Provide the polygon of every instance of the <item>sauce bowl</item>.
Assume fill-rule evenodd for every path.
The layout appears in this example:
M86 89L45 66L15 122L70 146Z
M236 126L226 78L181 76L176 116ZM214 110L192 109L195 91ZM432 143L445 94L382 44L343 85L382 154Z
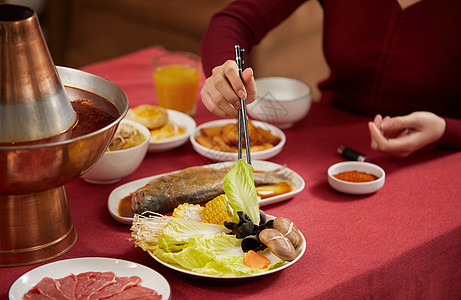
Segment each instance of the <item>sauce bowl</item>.
M366 162L348 161L334 164L329 168L327 172L329 185L336 190L343 193L350 194L358 195L367 194L373 193L379 190L384 185L385 181L385 171L380 167L374 164ZM354 182L337 179L334 175L344 172L349 172L351 171L356 171L374 175L378 178L372 181L362 182Z

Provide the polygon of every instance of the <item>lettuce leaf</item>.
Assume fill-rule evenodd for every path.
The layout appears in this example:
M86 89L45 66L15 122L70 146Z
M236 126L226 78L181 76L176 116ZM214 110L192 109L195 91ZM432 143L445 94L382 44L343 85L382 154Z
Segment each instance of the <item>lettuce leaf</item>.
M213 235L197 233L185 240L175 238L167 234L163 234L159 246L153 253L158 258L167 263L175 265L187 270L198 273L219 276L242 276L265 272L268 270L252 269L245 265L244 260L244 255L241 249L241 239L237 239L234 235L220 233ZM283 261L279 260L270 265L269 269L279 266ZM180 242L174 247L171 247L171 243ZM173 248L177 251L169 251ZM174 234L172 230L170 233Z
M214 237L216 235L220 233L228 232L228 229L221 225L193 221L179 220L173 219L164 227L162 231L161 236L158 247L160 247L167 251L175 252L181 250L186 247L189 239L194 237L198 235L206 235Z
M253 167L245 162L242 158L236 162L236 163L226 175L222 186L229 203L235 214L239 211L245 212L250 218L255 225L259 225L260 221L259 205L253 177Z

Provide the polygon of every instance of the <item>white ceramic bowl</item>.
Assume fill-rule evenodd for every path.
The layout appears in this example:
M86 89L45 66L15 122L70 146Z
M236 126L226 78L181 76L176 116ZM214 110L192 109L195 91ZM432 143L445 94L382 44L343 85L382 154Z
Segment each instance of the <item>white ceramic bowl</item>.
M349 194L353 194L357 195L368 194L373 193L380 189L385 183L385 173L383 169L375 164L364 162L350 161L345 162L341 162L333 165L329 168L327 172L328 176L328 182L330 186L338 191ZM349 171L357 171L375 175L378 179L373 181L365 182L352 182L340 180L333 176L340 173Z
M285 77L266 77L256 79L257 93L257 99L252 103L247 106L248 114L254 119L275 125L280 128L289 128L296 122L304 118L310 110L311 104L311 88L305 83L296 79Z
M136 128L141 131L142 134L146 136L146 140L140 145L127 149L112 151L106 151L103 155L88 172L81 176L85 181L96 184L108 184L116 182L134 172L141 164L147 152L149 144L150 132L145 126L133 121L125 119L121 121L119 126L121 126L125 123L133 125Z
M195 130L193 135L191 135L190 140L195 151L200 154L214 161L235 161L238 157L238 153L218 151L208 148L198 143L195 138L196 136L200 135L200 130L203 128L217 126L221 126L225 125L229 123L235 123L238 121L234 119L223 119L209 122L199 125ZM280 138L280 142L275 146L266 150L254 152L251 152L251 156L252 160L263 160L268 159L280 153L286 141L286 137L284 133L278 128L272 125L263 122L257 121L251 121L256 126L261 127L267 130L270 130L272 134ZM243 158L247 159L246 158L245 153L243 153Z

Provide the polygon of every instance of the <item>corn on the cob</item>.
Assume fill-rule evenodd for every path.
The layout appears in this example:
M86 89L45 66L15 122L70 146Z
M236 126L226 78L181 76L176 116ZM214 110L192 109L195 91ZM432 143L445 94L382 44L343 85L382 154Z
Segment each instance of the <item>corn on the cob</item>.
M231 222L236 222L236 219L232 210L228 203L225 194L218 196L206 203L205 208L205 213L204 222L222 225L224 221Z
M195 204L183 203L185 204L181 204L174 209L172 216L176 218L193 221L202 222L204 221L205 215L205 208L198 204L194 205Z

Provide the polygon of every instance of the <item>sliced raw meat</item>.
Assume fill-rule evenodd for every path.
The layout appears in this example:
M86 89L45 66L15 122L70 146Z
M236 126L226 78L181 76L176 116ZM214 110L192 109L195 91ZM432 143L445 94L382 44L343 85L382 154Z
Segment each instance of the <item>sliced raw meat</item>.
M66 300L67 299L74 300L75 298L75 292L77 281L77 276L73 274L69 275L69 276L59 279L56 280L56 285L58 290L62 293Z
M137 276L123 277L116 277L113 272L87 272L77 275L72 274L60 279L54 279L45 277L23 296L23 300L84 300L98 300L102 299L113 300L156 300L162 298L156 291L139 285L142 279Z
M151 289L141 286L138 285L130 288L126 289L118 294L110 297L108 298L104 298L104 300L158 300L156 299L161 300L162 296L158 294L157 293L157 292Z
M136 286L141 282L141 278L137 276L131 276L129 277L116 277L116 282L105 286L105 287L100 290L92 295L90 298L91 300L96 299L101 299L113 296L131 287Z
M23 296L23 300L44 300L51 299L50 297L42 295L39 290L35 287L34 287Z
M95 282L97 278L101 273L102 272L84 272L86 273L81 273L77 275L77 281L75 289L75 298L77 299L81 299L82 295L84 295L86 288L90 285Z
M100 273L95 271L93 274L88 274L89 281L87 285L84 290L79 290L79 297L76 299L83 300L89 300L92 295L96 293L102 289L106 286L112 284L116 282L116 278L114 272L104 272ZM85 280L87 279L82 279Z
M42 299L66 299L62 292L58 289L56 284L56 280L48 277L44 277L40 282L35 285L34 289L36 289L38 293L36 293L44 296L46 297Z

